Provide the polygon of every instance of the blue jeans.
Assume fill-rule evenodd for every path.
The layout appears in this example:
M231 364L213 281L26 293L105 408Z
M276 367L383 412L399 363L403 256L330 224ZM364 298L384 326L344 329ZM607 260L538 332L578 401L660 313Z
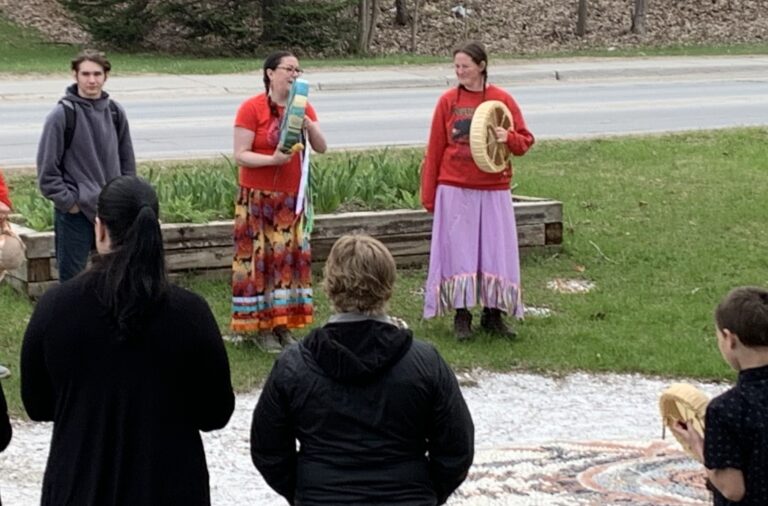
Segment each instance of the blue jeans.
M82 212L74 214L55 209L54 224L56 257L60 283L70 279L84 270L91 252L95 246L95 239L94 226Z

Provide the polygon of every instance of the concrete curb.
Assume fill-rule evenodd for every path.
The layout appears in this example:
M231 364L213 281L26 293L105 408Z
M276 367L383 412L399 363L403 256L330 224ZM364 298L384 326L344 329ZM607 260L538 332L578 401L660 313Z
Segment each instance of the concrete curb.
M491 82L504 86L561 81L693 79L703 76L730 78L751 78L768 79L768 56L743 56L742 57L656 58L573 60L503 63L491 67ZM247 96L260 92L262 88L260 73L252 72L246 74L210 75L162 75L114 76L105 87L115 96L143 96L157 98L185 95L228 95ZM453 72L449 65L433 66L412 66L365 69L359 68L328 71L319 69L311 71L307 76L314 91L368 90L402 88L442 88L455 84ZM58 78L10 77L4 80L0 77L0 101L51 101L59 98L71 80L68 75Z
M656 78L679 79L686 79L706 75L711 76L727 73L730 78L736 75L755 75L762 74L768 78L768 66L760 65L739 65L737 66L721 66L713 67L687 66L672 68L624 68L580 69L552 70L548 72L532 72L526 75L524 80L529 81L552 79L557 80L574 80L619 79L652 79ZM521 80L522 77L508 76L516 80Z
M696 65L667 68L646 67L642 68L563 68L556 66L546 69L535 70L495 69L491 72L490 81L499 85L534 83L552 81L634 80L665 79L690 79L727 73L729 77L759 77L768 78L768 64L747 64L743 65L701 66ZM371 89L441 87L455 85L455 79L447 72L445 76L422 77L382 78L374 80L345 81L341 80L328 81L324 80L312 83L313 89L328 91Z
M434 78L425 78L421 79L417 78L386 79L361 82L349 81L350 82L336 81L315 82L310 86L317 91L336 91L353 90L376 89L415 88L444 87L450 83L450 79L436 77Z

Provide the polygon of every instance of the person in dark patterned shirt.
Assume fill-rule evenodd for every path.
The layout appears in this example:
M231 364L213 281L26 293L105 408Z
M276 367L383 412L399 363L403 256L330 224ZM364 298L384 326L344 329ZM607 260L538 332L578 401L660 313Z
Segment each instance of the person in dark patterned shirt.
M705 467L715 506L768 506L768 290L755 287L740 287L731 291L716 308L715 315L718 346L725 361L739 373L736 385L711 401L706 410L704 438L691 427L680 421L673 429L687 441Z

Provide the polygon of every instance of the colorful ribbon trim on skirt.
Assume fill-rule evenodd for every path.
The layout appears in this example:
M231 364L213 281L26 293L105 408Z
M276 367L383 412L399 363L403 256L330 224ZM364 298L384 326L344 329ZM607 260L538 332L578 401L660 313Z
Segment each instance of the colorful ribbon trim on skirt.
M479 300L483 307L498 308L510 315L515 316L521 313L518 309L522 307L521 291L519 285L491 274L481 273L457 275L442 281L439 286L437 314L441 316L447 314L453 310L460 307L470 308L476 305Z
M247 333L283 325L292 328L304 327L313 321L311 250L308 236L304 234L303 220L295 215L296 195L276 192L266 192L241 187L235 209L233 269L232 278L232 330L239 333Z

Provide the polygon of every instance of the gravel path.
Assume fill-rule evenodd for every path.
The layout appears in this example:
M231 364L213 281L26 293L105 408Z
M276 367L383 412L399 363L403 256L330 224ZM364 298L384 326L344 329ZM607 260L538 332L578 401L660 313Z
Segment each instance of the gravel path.
M475 421L477 454L469 479L449 501L449 505L566 505L589 504L653 505L660 504L703 505L708 497L700 482L698 465L679 452L673 439L661 440L661 424L658 412L658 394L671 382L632 375L601 375L575 374L557 378L528 374L497 374L479 372L471 374L474 386L464 386L463 391ZM260 392L238 395L236 410L228 426L223 430L204 435L214 506L249 504L286 504L267 487L251 463L249 453L249 430L251 413ZM50 424L16 422L12 444L0 457L0 491L5 504L12 506L39 505L39 492L50 436ZM711 396L723 391L727 385L693 383Z

